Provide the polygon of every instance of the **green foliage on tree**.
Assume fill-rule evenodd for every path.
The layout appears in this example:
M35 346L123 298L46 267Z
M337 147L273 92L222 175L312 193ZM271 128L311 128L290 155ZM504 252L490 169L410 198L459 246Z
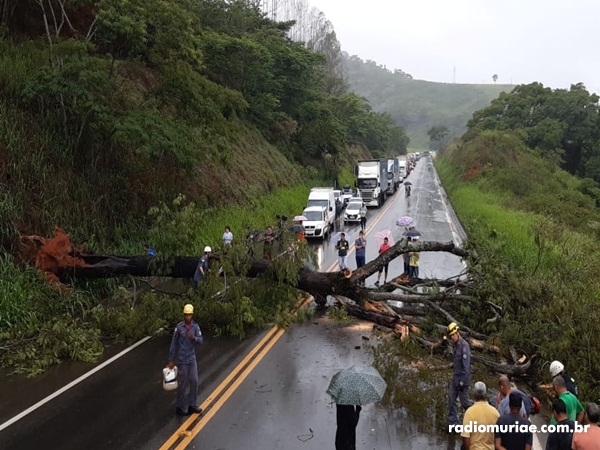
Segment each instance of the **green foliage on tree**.
M560 163L561 167L573 174L600 180L597 162L600 151L600 107L598 103L599 97L595 94L590 94L581 83L572 85L570 89L553 89L545 87L539 83L517 86L511 93L503 93L486 108L476 112L468 125L469 129L465 136L467 140L471 139L483 130L495 130L508 131L518 134L526 145L551 159Z
M427 133L430 139L431 144L437 141L437 150L441 150L443 146L443 142L445 137L449 134L449 130L446 126L442 125L438 125L433 127L429 129Z
M445 188L469 236L467 245L476 251L477 257L469 261L469 271L475 282L481 305L495 304L501 307L499 319L482 323L481 316L490 315L490 309L465 315L468 325L490 334L504 350L514 346L529 355L538 354L540 358L532 372L534 383L548 379L547 363L557 359L564 363L578 381L582 402L597 398L600 359L591 342L592 337L599 333L600 263L600 211L598 207L600 184L590 179L581 179L559 168L555 160L548 159L541 151L528 148L523 139L524 134L511 131L485 130L475 134L465 143L449 147L435 163Z

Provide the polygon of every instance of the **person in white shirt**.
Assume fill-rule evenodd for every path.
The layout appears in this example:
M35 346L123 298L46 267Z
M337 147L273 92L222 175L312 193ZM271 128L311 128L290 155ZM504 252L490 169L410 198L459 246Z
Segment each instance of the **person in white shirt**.
M231 228L228 226L226 226L222 238L223 245L226 247L231 245L233 240L233 233L231 232Z

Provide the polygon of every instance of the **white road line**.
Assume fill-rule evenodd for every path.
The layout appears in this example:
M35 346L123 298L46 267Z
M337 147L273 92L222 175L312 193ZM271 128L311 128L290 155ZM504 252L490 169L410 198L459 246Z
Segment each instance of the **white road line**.
M37 409L83 381L102 369L153 337L151 336L147 336L96 367L47 397L43 399L14 417L0 425L0 431L10 426Z
M543 448L539 439L539 438L536 433L533 433L533 443L532 450L543 450Z

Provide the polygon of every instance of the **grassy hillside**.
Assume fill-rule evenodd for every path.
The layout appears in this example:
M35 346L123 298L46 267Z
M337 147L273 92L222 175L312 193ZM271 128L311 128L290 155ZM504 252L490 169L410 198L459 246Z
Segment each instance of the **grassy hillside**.
M462 134L466 129L466 124L474 112L486 106L502 92L510 92L514 86L498 84L485 85L438 83L414 79L403 72L395 73L371 61L366 62L355 56L345 55L348 81L351 89L367 98L377 111L388 113L398 124L404 127L411 141L411 146L418 148L429 148L429 139L427 132L431 127L442 125L447 127L450 131L448 138Z
M450 146L436 163L442 181L452 203L468 233L469 246L476 249L479 258L470 262L470 270L478 282L480 299L502 307L501 319L491 324L481 324L481 315L470 317L465 309L467 323L492 335L495 341L506 347L512 345L530 355L540 355L535 381L549 382L548 363L556 359L561 360L578 382L582 401L597 400L600 391L596 380L600 379L600 360L593 344L593 337L600 333L600 246L598 242L600 226L600 214L590 180L582 180L558 168L556 162L541 157L523 143L520 136L498 131L485 131L474 136L468 142Z

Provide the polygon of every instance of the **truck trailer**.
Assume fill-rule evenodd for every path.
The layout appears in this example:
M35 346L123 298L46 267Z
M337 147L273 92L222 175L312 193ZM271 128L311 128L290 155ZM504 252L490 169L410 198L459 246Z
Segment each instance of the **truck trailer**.
M399 167L398 160L395 158L391 159L387 159L387 188L386 193L388 196L393 195L396 191L400 183L399 180Z
M407 159L406 155L401 155L396 158L398 162L399 167L399 171L400 183L402 183L407 176Z

